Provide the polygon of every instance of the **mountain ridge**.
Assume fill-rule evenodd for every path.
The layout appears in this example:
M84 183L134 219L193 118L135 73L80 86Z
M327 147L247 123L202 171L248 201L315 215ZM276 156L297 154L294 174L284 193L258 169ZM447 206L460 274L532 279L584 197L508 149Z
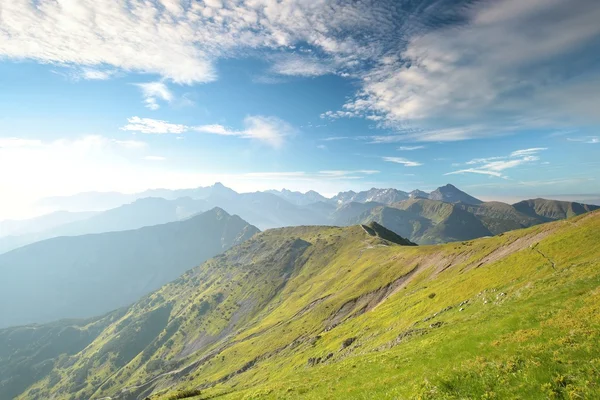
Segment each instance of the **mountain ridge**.
M570 223L552 222L490 238L433 246L401 246L369 234L361 226L280 228L263 232L192 270L118 314L86 348L63 359L47 358L53 368L17 398L34 400L46 398L133 399L215 398L350 398L405 398L450 396L457 391L465 398L477 398L491 392L500 398L551 393L558 397L567 391L560 384L545 386L558 376L569 376L570 391L592 399L600 390L588 382L597 380L591 360L600 355L594 339L600 330L594 310L600 303L600 245L600 211L568 219ZM8 360L0 356L0 368L13 373ZM574 337L587 351L563 343ZM15 331L0 331L0 340Z
M4 276L0 284L0 326L8 326L34 322L44 322L62 318L90 317L127 305L178 276L186 270L211 257L247 239L259 230L237 216L230 215L220 208L213 209L186 220L125 231L91 234L79 236L53 238L13 250L0 256L0 270ZM25 297L25 292L34 294Z

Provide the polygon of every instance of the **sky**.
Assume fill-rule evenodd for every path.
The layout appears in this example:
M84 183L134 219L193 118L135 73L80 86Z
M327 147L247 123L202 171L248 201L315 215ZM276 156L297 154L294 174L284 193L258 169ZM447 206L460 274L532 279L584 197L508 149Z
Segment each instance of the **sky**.
M205 186L218 181L239 191L274 189L316 190L326 195L375 187L431 190L448 182L483 199L509 199L600 194L600 3L596 0L388 0L203 0L0 0L0 218L18 218L34 213L37 199L88 191L138 192L151 188L179 188Z

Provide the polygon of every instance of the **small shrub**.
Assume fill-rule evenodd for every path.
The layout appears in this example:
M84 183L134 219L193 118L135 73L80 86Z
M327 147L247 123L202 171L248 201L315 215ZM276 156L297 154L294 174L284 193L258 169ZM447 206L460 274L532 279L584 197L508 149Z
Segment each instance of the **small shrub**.
M187 390L181 390L167 398L169 400L175 400L184 399L192 397L199 396L201 393L201 391L197 389L189 389Z

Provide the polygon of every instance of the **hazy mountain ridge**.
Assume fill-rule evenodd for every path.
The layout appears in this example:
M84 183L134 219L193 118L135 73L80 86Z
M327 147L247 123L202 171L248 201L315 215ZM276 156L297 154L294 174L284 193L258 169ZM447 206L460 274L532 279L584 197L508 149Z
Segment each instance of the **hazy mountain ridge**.
M46 322L62 318L91 317L130 304L191 268L254 235L259 230L237 216L232 216L217 208L186 220L142 228L135 230L55 238L35 243L0 255L0 270L3 278L0 282L0 326L11 326L34 322Z
M313 191L304 193L285 190L248 193L238 193L218 183L210 187L172 191L161 189L143 192L144 195L162 195L170 198L182 195L189 196L169 200L164 198L143 198L122 206L98 214L90 218L30 235L0 238L0 253L46 238L131 229L179 220L212 207L220 207L230 213L239 215L245 220L263 230L277 227L307 225L325 225L344 226L375 221L420 244L437 243L469 239L497 234L587 212L598 207L575 203L540 199L523 201L513 205L497 202L482 202L449 184L441 187L430 193L416 190L409 194L393 189L373 189L358 193L351 191L340 193L332 199L327 199ZM387 207L393 209L382 212L375 207ZM399 214L398 208L407 212Z
M57 211L37 217L23 220L8 220L0 221L0 238L8 236L24 235L31 234L51 229L72 222L89 218L93 216L96 212L79 212Z
M492 391L500 398L526 397L530 394L566 393L565 386L548 384L558 376L569 376L569 391L587 399L599 394L593 362L600 354L595 342L600 326L595 310L600 304L600 245L600 214L596 212L570 219L570 223L549 223L497 237L437 246L400 246L372 235L360 227L300 227L266 231L183 275L121 313L84 349L73 355L49 359L55 368L18 398L25 399L68 398L169 399L186 389L198 390L196 398L322 398L342 393L344 398L449 396L458 391L465 398L476 398ZM0 368L14 374L4 357ZM578 338L575 347L563 344L568 339ZM26 351L17 346L8 352ZM8 335L0 330L0 341Z
M132 203L123 205L106 211L95 213L88 217L71 222L57 225L50 229L42 230L36 233L25 235L0 238L0 254L13 249L32 243L51 238L63 236L75 236L98 233L121 231L134 229L166 223L184 219L210 208L204 201L187 198L181 198L174 200L152 197L137 199Z

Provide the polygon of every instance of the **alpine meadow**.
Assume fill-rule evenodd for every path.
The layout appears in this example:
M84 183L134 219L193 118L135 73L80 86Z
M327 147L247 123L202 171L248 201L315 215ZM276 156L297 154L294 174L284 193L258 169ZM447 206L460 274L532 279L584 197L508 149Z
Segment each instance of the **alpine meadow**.
M0 0L0 400L407 400L600 399L600 62L600 2L589 0Z

